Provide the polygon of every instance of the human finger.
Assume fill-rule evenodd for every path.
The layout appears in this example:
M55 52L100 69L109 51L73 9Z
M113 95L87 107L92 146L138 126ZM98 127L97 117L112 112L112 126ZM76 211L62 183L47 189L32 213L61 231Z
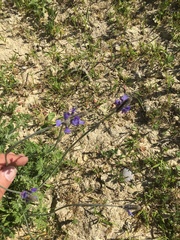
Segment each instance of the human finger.
M28 157L27 157L23 154L15 155L17 154L12 153L8 153L5 159L5 154L0 154L0 169L2 169L6 164L6 158L7 160L8 165L15 166L21 166L25 165L28 161Z
M8 188L14 179L16 175L17 171L16 167L12 166L8 165L10 166L4 167L4 168L0 170L0 186L1 186L5 187L3 188L0 187L0 200L4 194L6 190L4 188Z

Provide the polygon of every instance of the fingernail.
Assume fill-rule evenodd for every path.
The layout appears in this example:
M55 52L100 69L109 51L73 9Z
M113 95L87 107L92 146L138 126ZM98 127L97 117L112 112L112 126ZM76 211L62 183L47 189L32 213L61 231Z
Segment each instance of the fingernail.
M8 180L10 182L12 182L14 179L16 175L17 171L17 169L13 166L8 166L4 171L4 175L7 181Z

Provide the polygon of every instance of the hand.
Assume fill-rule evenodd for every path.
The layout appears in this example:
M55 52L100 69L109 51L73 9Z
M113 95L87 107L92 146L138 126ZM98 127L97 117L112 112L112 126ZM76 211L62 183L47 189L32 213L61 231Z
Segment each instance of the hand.
M8 165L6 166L5 154L0 154L0 186L3 186L4 188L8 188L14 179L16 175L17 171L16 167L20 166L24 166L28 161L28 157L24 156L24 154L21 154L17 155L13 153L8 153L7 155L7 159ZM0 199L1 199L5 192L5 189L4 189L0 187Z

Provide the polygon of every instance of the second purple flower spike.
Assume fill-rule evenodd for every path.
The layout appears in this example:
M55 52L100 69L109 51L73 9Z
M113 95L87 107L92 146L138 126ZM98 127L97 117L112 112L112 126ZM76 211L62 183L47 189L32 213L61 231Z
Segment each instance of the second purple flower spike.
M37 188L33 188L29 191L25 190L20 193L22 199L26 201L27 202L33 202L38 200L37 196L33 195L33 193L37 191Z
M125 94L123 96L116 100L115 100L114 104L116 105L116 110L117 112L121 111L123 113L128 113L126 112L130 111L130 107L131 108L129 105L125 105L121 110L119 110L120 108L123 104L124 103L131 98Z

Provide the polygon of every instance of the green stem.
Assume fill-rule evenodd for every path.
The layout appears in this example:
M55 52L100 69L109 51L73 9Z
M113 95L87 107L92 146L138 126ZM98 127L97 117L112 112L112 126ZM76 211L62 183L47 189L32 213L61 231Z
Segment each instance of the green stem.
M55 149L57 145L60 141L62 134L63 125L62 124L59 132L59 135L58 135L56 143L54 145L47 153L48 154Z
M31 240L35 240L34 239L31 234L29 228L30 230L29 225L27 219L23 211L23 215L27 229L27 231L31 239Z
M22 193L21 192L13 190L8 189L0 185L0 188L2 188L7 191L18 194Z
M53 212L42 214L37 214L42 216L49 215L55 214L53 213L67 207L74 207L72 206L80 207L78 206L83 207L111 207L124 208L124 207L119 205L118 207L118 205L104 204L99 204L83 203L77 203L73 204L68 204L63 206L53 210L55 211ZM32 216L36 215L36 214L32 214Z
M54 212L56 212L64 208L69 207L75 207L73 206L80 207L113 207L125 209L125 210L128 209L140 210L142 208L138 205L129 205L131 207L127 208L129 207L125 207L128 205L121 205L107 204L101 204L85 203L76 203L72 204L67 204L63 206L56 209L54 209L54 211L49 212L51 213L40 214L38 214L42 216L54 214ZM32 214L33 216L37 214ZM123 201L125 200L121 200L119 201Z

